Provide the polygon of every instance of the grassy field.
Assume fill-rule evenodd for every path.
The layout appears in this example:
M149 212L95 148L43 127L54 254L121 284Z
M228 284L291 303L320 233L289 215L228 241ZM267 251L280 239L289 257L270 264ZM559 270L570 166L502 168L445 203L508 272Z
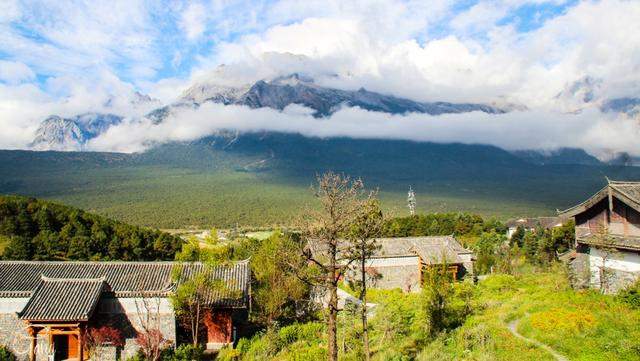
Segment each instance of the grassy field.
M517 276L499 274L490 276L471 289L472 313L461 326L430 340L422 331L425 327L420 308L421 294L404 294L399 291L372 291L369 301L378 304L370 321L370 338L373 360L412 360L447 361L462 360L487 361L556 360L555 355L571 360L593 361L598 360L640 360L640 310L634 309L615 298L592 291L575 291L570 288L563 270L559 268L546 272L530 272ZM232 356L244 360L311 360L326 357L324 326L320 321L303 324L296 324L240 341L238 348L223 358ZM358 360L362 358L358 333L357 315L350 316L345 310L340 315L339 345L342 360ZM518 337L510 329L511 325L523 337Z
M306 206L313 202L309 188L312 183L312 176L306 181L293 181L266 174L220 170L207 171L163 166L143 166L55 171L19 177L20 185L9 192L58 201L132 224L165 228L199 228L245 226L267 226L287 224ZM533 200L511 199L495 194L466 191L462 189L456 194L436 186L432 194L426 190L417 192L419 212L465 211L504 218L517 215L551 214L554 210L549 205ZM400 215L407 214L405 191L387 191L381 186L380 198L388 215Z
M473 316L448 340L442 343L442 350L448 355L456 355L470 359L521 360L552 359L549 353L515 338L506 326L515 324L519 333L544 344L571 360L640 360L640 310L630 308L613 297L602 295L594 291L575 291L570 288L562 271L542 273L531 273L520 276L498 275L490 276L477 287L476 300L484 309ZM489 338L478 350L468 350L469 334L478 339ZM423 351L424 360L429 359L430 354L436 355L440 353L436 349Z

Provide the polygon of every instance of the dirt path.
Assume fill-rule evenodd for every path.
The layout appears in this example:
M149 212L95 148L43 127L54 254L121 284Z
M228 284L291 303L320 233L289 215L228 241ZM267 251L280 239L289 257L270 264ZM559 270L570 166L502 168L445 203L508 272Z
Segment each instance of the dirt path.
M569 359L556 351L547 345L541 342L534 339L528 338L524 336L517 331L517 327L520 320L515 320L510 322L507 326L511 333L516 337L526 342L534 345L541 348L549 353L554 356L556 360L561 361L569 361Z

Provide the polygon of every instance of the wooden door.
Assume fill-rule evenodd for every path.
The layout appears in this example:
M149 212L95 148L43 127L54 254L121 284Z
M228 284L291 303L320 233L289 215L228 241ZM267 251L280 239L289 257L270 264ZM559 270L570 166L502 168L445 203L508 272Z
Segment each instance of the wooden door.
M78 359L79 355L79 350L78 335L73 335L63 334L61 335L53 335L53 340L55 351L55 361L73 359Z
M70 359L78 359L79 355L79 351L78 344L79 344L77 335L68 335L68 354L67 358Z

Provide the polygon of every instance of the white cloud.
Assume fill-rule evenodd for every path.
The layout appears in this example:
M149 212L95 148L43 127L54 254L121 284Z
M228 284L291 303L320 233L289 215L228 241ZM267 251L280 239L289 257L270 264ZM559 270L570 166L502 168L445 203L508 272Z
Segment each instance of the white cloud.
M193 140L226 129L248 132L269 131L299 133L307 136L322 137L344 136L358 138L399 139L436 142L459 142L471 144L492 144L509 150L530 149L552 150L561 147L573 147L582 148L596 155L603 157L616 152L626 151L632 154L640 154L640 145L637 141L640 134L637 123L632 119L601 113L594 108L577 114L569 114L547 111L517 111L505 114L490 114L479 112L433 116L424 114L394 115L367 111L357 108L345 108L326 118L314 118L309 110L299 106L290 106L282 112L267 108L253 109L242 106L225 106L213 103L205 103L198 109L175 109L175 113L160 124L153 124L149 121L138 122L134 121L112 128L106 133L90 142L89 147L95 150L129 152L140 152L158 143Z
M207 10L204 5L198 2L193 2L188 5L186 9L182 12L180 25L189 40L194 40L201 36L204 32L206 28L207 14Z
M19 62L0 60L0 80L11 84L15 84L35 79L36 75L28 66L23 63Z
M39 73L56 76L63 75L83 74L107 66L112 69L119 68L122 76L137 77L148 77L155 74L155 70L161 66L154 38L158 35L148 7L142 0L117 0L105 2L86 1L68 2L62 1L20 2L10 20L0 24L0 40L2 51L23 62Z
M483 24L482 38L476 40L465 32L421 41L414 39L417 28L401 21L411 15L390 12L389 16L330 16L309 18L292 24L275 26L264 32L245 36L236 41L220 45L215 55L216 62L230 64L244 64L256 74L278 74L290 72L289 64L278 65L265 59L265 54L280 53L305 55L305 68L308 73L323 75L335 73L341 76L326 79L325 84L352 89L360 87L426 101L440 100L466 102L489 102L501 99L534 107L554 107L553 98L569 84L588 75L605 80L606 96L624 93L615 89L635 89L640 80L640 53L640 37L632 34L640 34L640 2L604 0L595 2L582 2L553 19L549 20L540 28L527 33L518 33L511 25L499 26L493 23L505 14L505 9L513 9L525 2L482 2L452 20L452 26L468 27L475 23ZM482 23L484 16L470 15L477 12L491 14L490 19ZM395 25L392 30L387 24L387 18Z

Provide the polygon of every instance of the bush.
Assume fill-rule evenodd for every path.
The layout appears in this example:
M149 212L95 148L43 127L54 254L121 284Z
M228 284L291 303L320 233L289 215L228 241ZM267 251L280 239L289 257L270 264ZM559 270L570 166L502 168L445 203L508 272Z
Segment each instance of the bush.
M627 288L623 290L618 294L618 298L623 302L627 304L631 307L635 309L640 309L640 280L634 284Z
M16 361L17 359L16 357L6 346L0 345L0 361Z
M186 361L201 360L205 351L201 345L195 346L191 344L185 344L179 346L175 351L172 361Z
M146 360L144 354L141 350L138 350L138 351L135 355L130 357L125 360L127 361L144 361Z

